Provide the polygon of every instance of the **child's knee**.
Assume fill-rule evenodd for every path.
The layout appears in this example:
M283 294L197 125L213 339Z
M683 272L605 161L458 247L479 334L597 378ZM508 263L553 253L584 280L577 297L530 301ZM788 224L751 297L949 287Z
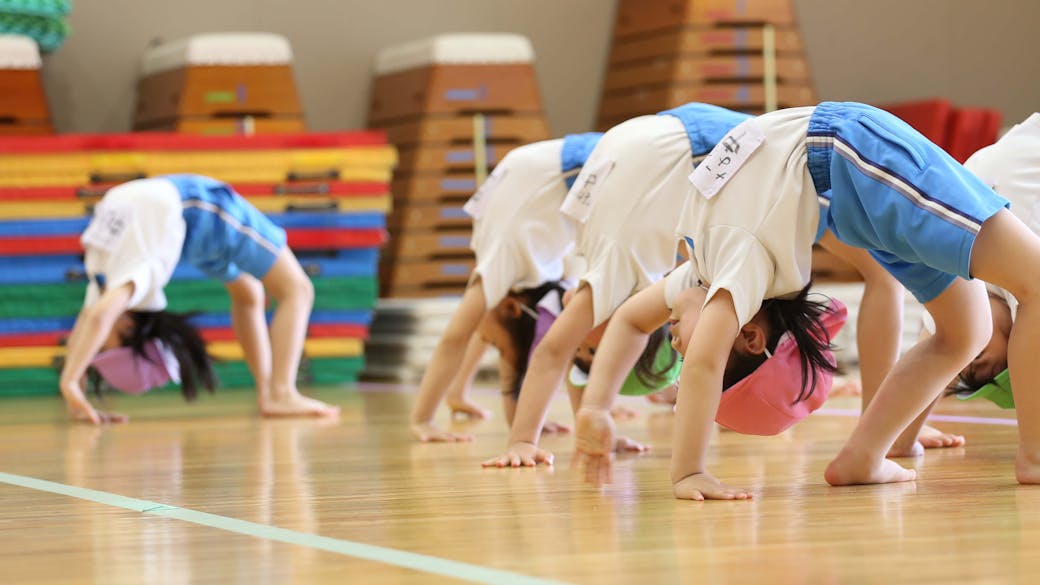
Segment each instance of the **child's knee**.
M969 311L965 318L959 319L957 323L942 325L937 321L935 334L932 338L932 343L936 344L940 353L954 357L961 361L969 361L977 356L989 341L992 335L993 327L991 315L987 312L977 312Z

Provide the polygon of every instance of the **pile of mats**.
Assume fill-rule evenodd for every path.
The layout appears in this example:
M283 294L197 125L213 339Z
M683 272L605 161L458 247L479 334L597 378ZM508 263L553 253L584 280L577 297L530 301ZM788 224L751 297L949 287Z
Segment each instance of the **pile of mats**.
M32 37L43 51L54 51L63 43L69 32L66 17L71 8L69 0L0 0L0 34L14 34Z
M208 137L168 134L86 135L0 139L0 395L56 393L63 343L81 306L86 286L79 236L87 224L92 207L110 186L133 178L188 172L211 176L228 183L288 232L288 242L313 280L316 296L301 368L301 384L352 383L364 365L363 348L376 301L378 249L386 240L385 220L390 204L388 184L397 155L381 133L344 133L226 137ZM222 284L206 278L191 266L180 264L166 289L171 311L200 312L195 319L218 362L217 370L224 387L253 385L231 330L228 295Z
M370 335L366 348L366 367L361 377L367 380L416 384L420 381L431 359L442 334L446 329L460 302L458 297L422 299L380 299L376 307ZM478 369L478 380L490 381L497 378L498 351L490 347L485 353Z

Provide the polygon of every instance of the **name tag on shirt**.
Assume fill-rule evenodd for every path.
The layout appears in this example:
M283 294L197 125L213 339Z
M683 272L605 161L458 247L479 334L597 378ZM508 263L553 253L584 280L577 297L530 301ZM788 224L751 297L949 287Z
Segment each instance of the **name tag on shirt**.
M107 204L98 206L95 210L94 215L81 237L81 241L84 246L89 246L109 253L118 246L125 235L133 217L133 208L128 205L117 205Z
M474 219L480 219L484 213L490 193L499 185L507 173L507 169L500 167L493 170L492 172L478 189L463 206L463 210Z
M765 138L764 133L757 127L752 119L743 122L727 134L689 176L690 181L707 200L713 198L744 164L755 150L759 149Z
M590 215L592 202L596 194L603 184L613 168L615 163L608 160L601 163L587 172L583 171L579 178L579 182L575 184L569 192L560 208L561 212L581 223L585 223Z

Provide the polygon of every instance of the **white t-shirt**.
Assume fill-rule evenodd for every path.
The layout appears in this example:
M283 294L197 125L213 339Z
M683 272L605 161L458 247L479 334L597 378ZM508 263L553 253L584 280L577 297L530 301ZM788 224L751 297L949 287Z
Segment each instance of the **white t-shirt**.
M564 274L564 259L574 247L575 226L559 209L567 190L561 163L563 140L557 139L529 144L510 151L467 204L466 209L475 219L471 243L477 262L474 273L480 275L488 310L492 308L512 290L536 287L546 282L560 280Z
M965 162L965 166L1012 204L1010 210L1035 233L1040 234L1040 113L1034 113L1025 121L1015 126L995 144L984 148L974 154ZM1018 301L1008 292L993 285L986 284L990 290L1006 300L1013 320L1017 313Z
M577 252L586 261L586 272L579 278L591 288L595 325L604 322L631 295L661 279L675 264L676 237L675 232L676 219L688 186L686 178L693 169L689 139L685 127L679 119L672 116L649 115L631 119L609 130L596 146L571 189L563 210L578 222Z
M85 251L85 266L89 281L84 306L89 306L96 302L100 294L99 279L107 289L131 282L135 285L128 309L155 311L166 309L167 303L163 288L169 280L181 255L185 234L185 227L181 197L173 183L165 179L157 178L132 181L110 189L95 208L93 218L80 239Z
M680 235L693 238L694 248L689 270L673 277L695 283L699 280L709 288L705 303L720 289L730 291L741 327L749 322L759 309L764 299L784 297L800 291L811 278L811 251L820 218L817 194L807 166L806 134L813 107L804 107L776 111L745 122L756 127L764 139L740 167L728 169L729 180L710 198L690 184L677 229ZM707 169L728 144L724 138L698 169ZM727 137L740 134L744 130L739 126Z

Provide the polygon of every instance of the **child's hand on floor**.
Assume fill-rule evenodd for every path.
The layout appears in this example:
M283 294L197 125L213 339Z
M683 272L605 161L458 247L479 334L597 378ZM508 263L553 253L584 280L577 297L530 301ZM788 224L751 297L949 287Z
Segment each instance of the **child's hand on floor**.
M550 452L540 449L534 444L526 442L517 442L510 446L504 455L486 460L482 464L483 467L533 467L540 463L544 463L551 466L553 463L553 456Z
M703 501L709 499L738 500L753 499L750 491L740 488L734 488L724 484L709 474L705 473L698 473L685 477L673 485L673 494L678 499L683 499Z
M70 416L74 421L90 423L96 425L128 422L129 417L120 413L95 410L79 388L62 388L61 392L68 408Z

